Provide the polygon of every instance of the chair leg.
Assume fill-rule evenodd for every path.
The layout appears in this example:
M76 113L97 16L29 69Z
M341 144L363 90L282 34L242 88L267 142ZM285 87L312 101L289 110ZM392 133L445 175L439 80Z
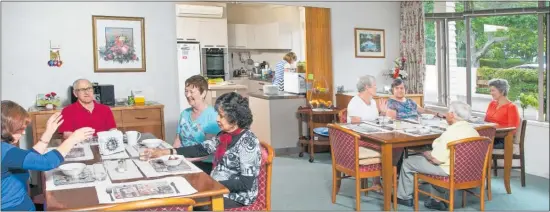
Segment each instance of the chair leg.
M496 177L498 176L497 161L496 159L493 159L493 168L492 166L494 175Z
M394 167L394 171L393 186L393 207L396 212L397 210L397 206L398 208L397 203L397 169L398 168Z
M419 188L418 183L418 177L416 173L414 175L414 200L413 204L414 208L414 211L419 211L418 201L419 197L419 191L418 193ZM395 193L394 197L394 199L396 195Z
M466 190L462 190L462 208L465 208L466 204L466 198L467 198L466 194Z
M491 168L491 164L489 161L488 165L487 176L487 197L490 202L492 199L491 180L492 182L491 172L492 166Z
M525 166L525 160L524 155L522 155L520 160L521 170L521 186L524 187L526 186L526 181L525 177L526 179Z
M356 191L356 211L360 211L361 196L360 193L361 195L360 188L361 180L360 178L356 178L356 183L355 187Z
M454 194L455 190L453 189L451 190L450 188L449 193L449 211L452 211L450 212L454 211Z
M480 190L480 211L484 211L485 195L484 197L485 188L483 188L484 186L482 185L482 188Z
M365 181L364 182L365 188L369 188L369 182L368 178L363 180ZM368 191L366 191L364 193L366 197L368 195Z
M339 183L340 179L338 179L337 172L338 172L334 167L333 169L333 176L332 185L333 183L332 192L332 203L335 204L336 200L336 196L339 190ZM338 174L339 176L339 173Z

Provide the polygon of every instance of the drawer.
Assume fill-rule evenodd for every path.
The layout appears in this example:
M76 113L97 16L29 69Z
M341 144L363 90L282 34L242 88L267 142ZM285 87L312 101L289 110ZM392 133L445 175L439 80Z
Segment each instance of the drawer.
M143 122L150 123L160 123L162 119L160 109L135 109L133 110L123 110L122 113L122 122L123 122L125 126L129 123L145 123Z
M54 114L38 114L40 115L35 115L35 124L37 129L45 129L47 124L48 119Z
M112 111L114 118L114 119L116 123L117 127L122 125L123 121L122 116L122 112L120 111Z

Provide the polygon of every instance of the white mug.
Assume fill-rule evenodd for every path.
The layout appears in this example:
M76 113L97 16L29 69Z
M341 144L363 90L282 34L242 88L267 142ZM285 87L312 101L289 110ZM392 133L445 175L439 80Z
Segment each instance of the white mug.
M133 146L135 146L138 142L138 141L141 137L141 133L137 131L126 131L127 141L128 141L128 145Z

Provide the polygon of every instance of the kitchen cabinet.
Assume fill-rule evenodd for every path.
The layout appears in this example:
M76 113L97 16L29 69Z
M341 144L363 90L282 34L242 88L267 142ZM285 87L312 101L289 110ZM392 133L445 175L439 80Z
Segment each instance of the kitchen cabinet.
M249 92L255 92L260 91L258 92L263 92L263 86L266 85L270 85L273 83L263 81L255 80L249 80L248 89Z
M247 97L247 87L243 85L228 85L224 86L209 86L205 99L206 103L210 105L214 105L218 97L226 93L235 92L243 96L243 97Z
M228 24L228 44L230 48L247 48L247 42L249 38L248 25L246 24Z
M198 18L178 17L177 20L177 38L180 39L191 41L198 41L199 39L199 20Z
M198 23L200 27L198 32L199 36L198 36L202 47L209 48L228 48L228 28L226 19L204 18L200 19Z

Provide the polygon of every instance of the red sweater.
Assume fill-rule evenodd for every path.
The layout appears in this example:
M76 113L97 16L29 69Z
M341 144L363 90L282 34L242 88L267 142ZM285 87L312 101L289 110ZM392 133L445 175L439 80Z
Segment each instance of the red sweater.
M496 123L502 127L514 127L518 128L520 123L520 117L518 109L516 105L511 102L503 105L497 109L498 103L496 100L492 100L489 105L486 112L485 121L488 122Z

